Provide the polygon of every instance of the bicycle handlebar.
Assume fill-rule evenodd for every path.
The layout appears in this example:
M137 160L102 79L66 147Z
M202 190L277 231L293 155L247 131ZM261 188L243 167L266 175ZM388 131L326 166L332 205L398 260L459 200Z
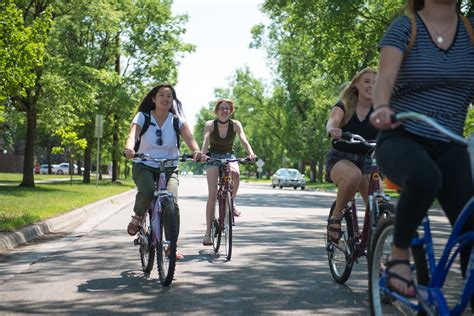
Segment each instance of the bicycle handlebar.
M218 162L224 164L232 162L237 162L243 164L248 163L252 163L258 160L258 157L255 158L255 161L250 160L248 157L242 158L214 158L208 157L207 161L204 163L213 162Z
M182 162L187 161L193 160L193 155L191 154L183 154L177 158L173 159L165 158L158 158L152 157L148 154L142 153L135 153L134 158L138 158L144 161L152 161L161 163L165 163L171 161L175 161L177 160Z
M369 147L374 147L376 146L376 142L371 140L367 141L366 139L359 135L350 133L351 132L346 132L342 133L341 138L336 140L338 142L343 142L349 144L361 144L365 145Z
M420 121L429 125L435 129L442 134L446 136L456 143L467 146L469 142L464 138L454 133L450 130L444 127L438 123L433 119L425 115L419 113L413 112L402 112L392 116L392 121L395 122L405 120L409 120Z

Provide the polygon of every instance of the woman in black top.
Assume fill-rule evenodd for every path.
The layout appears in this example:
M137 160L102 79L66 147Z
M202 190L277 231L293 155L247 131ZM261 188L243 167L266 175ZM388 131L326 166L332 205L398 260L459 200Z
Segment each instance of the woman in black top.
M366 175L370 173L370 158L367 154L368 147L364 146L337 143L343 132L350 132L361 136L368 140L376 139L377 131L369 122L369 116L372 111L372 90L375 82L376 72L373 68L365 68L356 75L348 86L341 91L340 100L331 110L326 127L328 133L333 140L332 147L327 156L326 167L326 181L335 183L338 187L335 209L332 216L329 220L327 231L328 240L337 243L341 237L341 224L342 210L358 191L367 205L368 179Z

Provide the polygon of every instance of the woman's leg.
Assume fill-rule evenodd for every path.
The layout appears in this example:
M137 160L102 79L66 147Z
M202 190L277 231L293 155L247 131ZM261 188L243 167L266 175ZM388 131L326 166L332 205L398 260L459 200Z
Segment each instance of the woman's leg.
M331 179L338 187L335 207L331 219L338 220L342 217L342 211L349 201L354 197L360 186L363 178L361 170L353 163L347 160L340 160L332 167L330 174ZM329 223L327 233L329 238L335 242L339 240L341 234L340 231L341 224L333 221Z
M428 145L419 143L406 134L402 134L379 141L376 154L378 163L382 171L396 184L401 186L402 190L396 212L394 239L394 243L390 257L391 260L407 260L409 256L409 248L410 242L419 224L436 197L441 186L441 173L428 152ZM415 290L413 286L392 276L389 285L403 295L412 296ZM410 267L406 264L398 264L391 266L389 271L411 282L412 278Z
M139 163L134 163L132 169L132 177L137 187L137 192L135 200L134 209L135 214L132 218L128 226L127 230L130 235L135 235L138 230L138 228L141 219L149 207L151 202L153 198L154 182L154 175L153 170L149 168L143 164Z
M211 223L215 216L215 210L217 195L217 184L219 172L219 168L216 166L211 166L213 167L208 166L207 171L208 194L208 198L206 206L206 231L205 236L209 237L211 230Z
M235 216L240 216L241 212L237 209L236 202L236 198L238 190L240 183L240 173L239 166L237 162L233 162L235 163L231 163L230 168L231 166L231 170L233 185L232 193L233 201L233 211Z
M465 205L473 195L474 190L471 173L471 168L469 160L469 154L465 147L449 144L445 144L443 154L437 157L436 161L441 171L443 182L438 199L452 226L457 219ZM461 267L463 278L465 276L472 248L468 247L461 251L460 257L461 261ZM464 227L464 231L474 231L474 214L472 214ZM474 311L474 295L471 299L471 311Z

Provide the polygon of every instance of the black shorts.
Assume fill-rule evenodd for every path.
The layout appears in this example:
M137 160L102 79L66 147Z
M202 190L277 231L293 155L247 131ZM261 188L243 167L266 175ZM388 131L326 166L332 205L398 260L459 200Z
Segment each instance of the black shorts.
M371 156L366 154L351 153L349 152L343 151L333 148L332 147L327 155L326 164L326 181L331 183L333 182L330 177L331 170L338 161L343 160L347 160L351 162L355 165L361 170L362 174L371 174Z

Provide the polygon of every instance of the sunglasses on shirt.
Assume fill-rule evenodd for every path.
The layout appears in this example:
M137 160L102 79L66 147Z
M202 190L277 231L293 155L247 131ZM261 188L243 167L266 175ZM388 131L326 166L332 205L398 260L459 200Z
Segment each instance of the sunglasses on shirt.
M162 146L163 144L162 136L162 132L161 129L157 129L155 132L156 137L157 135L156 143L158 146Z

